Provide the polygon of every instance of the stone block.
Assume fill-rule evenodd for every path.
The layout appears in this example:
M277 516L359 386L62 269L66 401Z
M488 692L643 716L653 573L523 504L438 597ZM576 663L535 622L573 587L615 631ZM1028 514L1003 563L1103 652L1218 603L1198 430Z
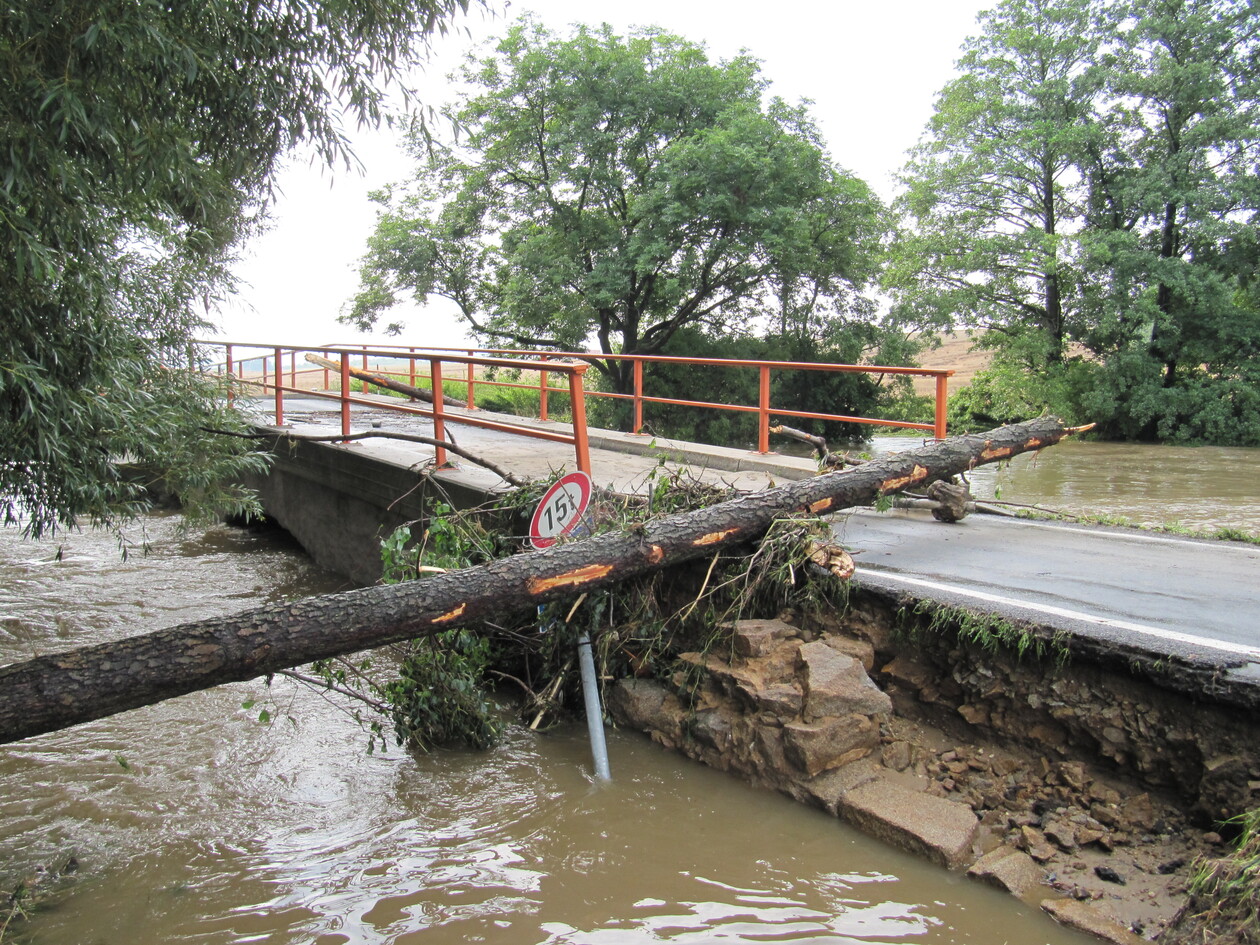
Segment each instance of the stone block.
M866 715L850 715L814 723L794 722L783 725L784 750L789 761L811 778L822 772L859 759L870 753L879 743L878 725Z
M1000 846L980 858L968 871L968 875L1005 891L1025 901L1031 901L1043 884L1045 872L1029 855L1011 846Z
M753 735L753 744L760 762L760 768L769 776L782 776L789 772L784 746L783 731L779 726L756 725Z
M905 788L884 779L875 779L860 785L847 792L838 800L837 812L840 817L879 840L899 847L948 868L956 869L970 862L979 823L973 811L966 805Z
M617 681L612 688L609 698L611 708L615 707L625 720L636 726L655 716L668 694L667 690L656 681L647 679L624 678Z
M796 629L780 620L771 619L767 620L739 620L732 625L734 655L744 658L757 658L765 655L771 651L779 641L795 635Z
M787 721L795 717L802 711L804 696L797 685L786 683L773 683L760 688L748 683L740 685L739 690L744 699L758 711L771 712L776 718Z
M913 762L913 748L909 742L902 740L891 743L884 748L882 754L882 761L885 766L896 771L903 771L910 767Z
M916 691L934 683L937 673L931 668L920 662L905 656L898 656L882 668L882 672L903 685L907 688Z
M799 800L821 808L835 816L841 797L856 786L877 777L877 771L866 762L860 762L824 772L815 777L797 781L793 793Z
M823 638L822 642L841 653L857 660L868 674L873 671L875 659L875 651L871 643L865 640L843 635L830 635Z
M681 733L682 710L676 696L654 680L629 678L620 680L609 690L608 705L610 715L620 723L639 730L659 732L675 741Z
M718 709L712 709L696 713L692 722L691 732L695 740L721 753L727 753L733 748L733 738L731 721L725 712Z
M805 715L807 720L855 714L884 716L892 712L891 699L875 685L857 660L837 651L820 640L802 645L797 656L805 691Z
M1147 941L1129 930L1093 905L1072 899L1048 899L1041 902L1041 908L1063 925L1081 931L1117 945L1150 945Z

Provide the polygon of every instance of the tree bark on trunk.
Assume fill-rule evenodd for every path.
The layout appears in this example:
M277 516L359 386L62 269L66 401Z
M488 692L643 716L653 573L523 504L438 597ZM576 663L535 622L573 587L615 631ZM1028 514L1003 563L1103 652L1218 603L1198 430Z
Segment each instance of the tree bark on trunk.
M379 586L265 607L223 617L176 626L121 640L44 656L0 669L0 744L45 733L223 683L247 680L319 659L362 650L496 617L504 611L566 598L759 539L776 518L793 513L829 514L935 479L1055 444L1073 431L1054 418L1042 418L980 434L954 438L851 468L755 493L709 507L649 521L644 525L399 585Z
M432 391L412 386L392 378L349 366L348 371L352 377L433 404L434 396ZM307 361L331 370L340 371L340 363L309 353L305 356ZM467 407L466 401L443 395L443 405L463 408Z

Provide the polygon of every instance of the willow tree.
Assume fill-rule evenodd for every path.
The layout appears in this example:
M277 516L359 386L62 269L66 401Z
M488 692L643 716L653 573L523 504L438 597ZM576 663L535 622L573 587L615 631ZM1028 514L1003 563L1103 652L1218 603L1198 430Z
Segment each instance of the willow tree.
M352 161L338 118L343 109L362 123L381 120L384 82L400 76L423 54L427 38L444 29L469 0L385 0L368 5L320 0L248 5L228 0L43 0L8 4L0 21L0 123L6 135L0 177L0 518L38 533L59 524L112 521L142 509L145 499L120 468L120 461L142 464L182 493L241 504L245 497L214 486L243 462L235 447L209 440L200 427L229 424L214 395L182 369L197 359L189 345L214 298L232 288L228 268L234 250L265 215L278 165L291 149L304 144L329 163Z
M728 331L767 313L813 313L819 298L841 298L871 277L882 224L880 206L865 184L832 164L805 109L765 95L767 84L748 55L713 63L700 46L657 30L643 30L619 37L607 25L560 38L528 19L516 24L490 55L470 58L463 71L465 90L448 114L460 133L457 142L437 147L428 139L412 141L422 164L412 185L381 196L385 205L362 266L362 288L345 320L366 329L407 296L422 302L434 296L451 300L476 332L502 343L561 349L583 348L593 338L604 352L657 354L683 326L703 325ZM629 366L602 362L597 365L620 391L629 388Z

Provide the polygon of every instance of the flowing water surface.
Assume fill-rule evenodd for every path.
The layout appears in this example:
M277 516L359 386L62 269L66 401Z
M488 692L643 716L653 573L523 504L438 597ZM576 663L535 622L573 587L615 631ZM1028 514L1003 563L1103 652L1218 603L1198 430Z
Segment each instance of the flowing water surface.
M818 812L666 752L639 735L610 733L612 785L593 784L587 744L578 727L538 735L517 727L494 752L367 753L364 734L342 704L279 678L217 688L0 749L0 868L6 889L41 863L57 867L73 853L80 869L49 894L31 920L8 930L8 941L35 945L167 945L171 943L572 943L578 945L735 942L1014 945L1083 945L1087 941L1012 898L873 842ZM0 663L341 586L278 535L222 528L184 539L174 515L147 518L151 551L122 560L111 536L89 532L39 544L0 530Z
M1015 457L1011 462L978 467L969 474L973 492L978 499L998 498L1015 503L1038 505L1083 516L1119 516L1145 526L1179 525L1198 530L1234 528L1260 535L1260 449L1098 442L1069 438L1052 447ZM869 448L876 453L912 449L918 442L902 437L875 437Z

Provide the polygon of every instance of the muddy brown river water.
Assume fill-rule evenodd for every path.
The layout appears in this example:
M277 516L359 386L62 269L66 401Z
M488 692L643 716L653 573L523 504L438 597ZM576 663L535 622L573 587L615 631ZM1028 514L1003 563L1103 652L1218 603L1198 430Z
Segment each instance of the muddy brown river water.
M613 784L594 784L584 732L577 726L539 735L517 727L494 752L367 753L364 733L342 705L284 679L223 687L0 749L0 888L75 855L80 869L49 892L32 918L7 930L7 941L44 945L146 945L150 943L567 943L738 942L1014 945L1083 945L1087 940L1006 896L881 845L817 812L666 752L636 734L609 733ZM144 523L152 550L121 560L113 537L89 532L38 544L0 530L0 663L253 606L343 588L340 580L318 569L280 535L222 528L181 538L175 515L155 515ZM1162 451L1142 471L1106 445L1084 444L1052 449L1030 463L976 474L977 493L1064 507L1068 502L1141 520L1260 529L1256 451ZM1058 456L1083 448L1085 460L1065 471ZM1155 497L1120 501L1121 491Z
M969 475L976 498L997 498L1085 515L1115 515L1146 526L1180 525L1193 529L1237 528L1260 534L1260 449L1111 443L1069 439L1038 453L1021 455L1009 463L979 467ZM916 441L900 437L876 437L871 448L878 452L913 448Z

